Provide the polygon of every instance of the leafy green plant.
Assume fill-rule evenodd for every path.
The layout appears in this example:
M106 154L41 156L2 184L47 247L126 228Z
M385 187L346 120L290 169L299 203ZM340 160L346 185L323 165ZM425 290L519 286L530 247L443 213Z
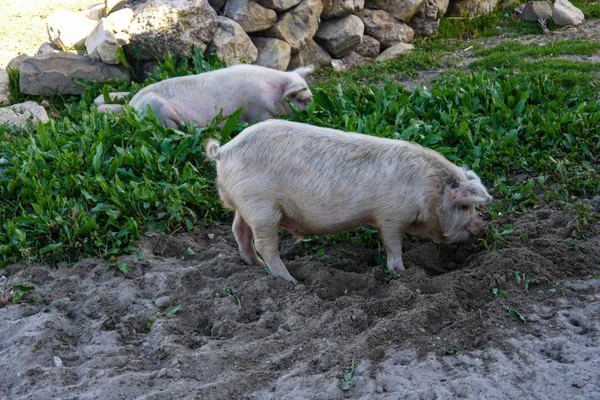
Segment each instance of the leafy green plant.
M221 285L220 293L221 297L232 296L236 301L240 310L242 310L241 297L240 295L234 292L232 288L226 285Z
M350 367L346 368L346 371L340 380L340 388L345 391L347 391L354 387L356 384L356 378L354 375L356 366L354 356Z
M512 320L517 320L523 323L526 323L527 321L526 319L522 314L512 307L507 305L506 308L506 309L510 316Z
M147 323L145 324L145 328L146 330L150 330L153 323L159 318L164 318L169 319L174 317L176 313L182 310L182 305L178 305L167 312L165 313L160 312L158 313L154 316L148 319Z
M0 292L0 305L4 305L11 302L14 304L21 302L25 294L36 289L33 285L26 283L31 280L32 276L27 277L29 278L14 282L14 277L5 278Z

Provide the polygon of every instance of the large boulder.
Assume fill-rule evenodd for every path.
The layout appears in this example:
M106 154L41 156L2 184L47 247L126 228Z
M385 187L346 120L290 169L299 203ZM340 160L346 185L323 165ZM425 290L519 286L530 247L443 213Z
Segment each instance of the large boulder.
M239 64L243 60L248 63L252 63L257 59L258 53L257 49L250 38L239 24L232 20L222 16L218 17L219 24L212 43L208 47L207 52L216 52L218 58L226 63L227 66Z
M286 42L276 38L254 37L251 39L258 51L258 56L255 62L255 64L284 71L287 69L291 56L291 46Z
M363 9L365 0L322 0L323 6L323 10L320 17L325 18L342 17Z
M523 8L521 16L521 21L532 22L538 22L539 19L549 19L552 15L552 7L549 2L543 1L533 1L526 4Z
M108 64L119 64L119 60L117 56L117 51L120 46L110 26L105 18L102 18L97 27L86 39L85 44L87 51L91 58L101 61Z
M0 105L5 105L10 103L10 97L9 78L8 74L4 69L0 68Z
M376 61L381 62L390 60L398 58L401 55L411 52L414 47L412 44L402 43L398 43L382 52L376 59Z
M54 93L67 94L81 94L85 90L73 81L73 77L91 81L95 79L100 82L115 78L120 78L130 82L129 72L125 67L105 64L105 63L95 61L88 57L64 52L38 55L25 59L20 66L20 89L22 93L32 95L44 95L48 96Z
M374 10L365 8L357 14L365 26L365 34L373 37L379 41L382 49L388 48L395 44L400 42L407 43L412 42L414 35L413 29L409 27L406 23L399 21L383 10Z
M288 65L288 70L292 70L302 66L314 65L316 67L320 67L330 65L331 61L331 57L327 51L312 39L309 39L297 52L293 54Z
M448 0L426 0L421 8L407 24L415 31L424 36L431 36L437 32L439 27L440 21L439 19L446 11L448 4ZM440 12L440 7L443 7L443 12Z
M279 12L287 10L299 4L303 0L255 0L260 4L268 8Z
M438 10L437 18L439 19L440 18L445 15L446 15L449 5L449 0L434 0L437 6Z
M49 119L46 111L43 107L32 101L29 101L13 105L8 107L0 108L0 125L8 125L10 126L15 125L21 128L26 128L29 122L36 128L38 122L47 123Z
M84 13L85 17L91 20L99 20L105 16L106 7L104 3L95 3L90 6Z
M139 60L162 59L169 51L175 58L191 57L193 47L198 46L203 52L213 38L218 25L216 13L206 0L150 0L140 4L134 9L134 18L129 27L130 43L125 49L134 56L139 50Z
M362 39L362 43L354 51L361 56L364 57L374 58L378 56L380 52L381 46L378 40L368 35L364 35Z
M49 16L46 21L47 30L50 41L63 49L70 49L74 47L83 45L87 36L95 29L97 22L89 19L83 15L68 11L59 11Z
M485 15L489 14L493 11L497 4L497 0L455 0L449 4L447 15L452 16L467 16L471 17Z
M115 33L120 32L129 32L129 28L134 16L133 10L129 8L125 8L111 14L106 17L106 20L111 28Z
M556 0L552 8L552 18L554 23L559 26L575 26L579 25L583 22L585 18L583 12L579 9L571 4L568 0Z
M243 28L246 33L256 32L265 30L274 25L277 19L277 15L275 11L268 9L253 1L249 0L229 0L226 5L224 11L225 16L237 22Z
M310 39L314 36L319 27L320 17L323 7L321 0L303 0L300 4L288 11L282 13L276 24L268 30L264 32L265 36L278 38L285 41L291 45L294 52L304 45Z
M365 0L365 6L368 7L380 9L386 11L395 18L405 22L408 22L423 5L426 0Z
M361 44L364 31L364 24L358 16L354 15L349 15L342 18L323 21L320 26L316 34L315 39L320 44L335 58L340 58L354 50Z

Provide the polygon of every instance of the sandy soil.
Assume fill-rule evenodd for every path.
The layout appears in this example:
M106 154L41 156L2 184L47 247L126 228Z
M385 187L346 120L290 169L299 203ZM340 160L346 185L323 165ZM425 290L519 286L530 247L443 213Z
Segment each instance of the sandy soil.
M1 0L0 5L0 68L5 68L9 61L21 54L35 55L42 43L48 41L45 19L54 12L64 10L77 12L86 10L89 5L99 2L92 0Z
M31 275L36 290L25 296L29 303L0 307L0 398L15 399L343 399L426 399L483 398L586 399L600 398L600 279L600 235L581 242L570 237L578 221L577 213L545 208L508 221L517 231L516 237L527 231L529 239L496 252L476 252L472 245L438 246L426 241L410 240L405 244L405 260L414 266L394 280L388 280L374 262L376 249L348 243L328 247L323 257L308 257L302 244L295 245L290 237L284 236L281 246L288 269L302 284L295 286L265 274L264 269L242 265L229 226L218 225L171 237L158 233L149 233L139 241L139 256L122 256L119 260L133 266L128 275L108 269L105 259L87 259L71 267L11 265L4 274L18 280ZM356 385L345 393L339 386L340 379L354 358L357 364ZM526 323L511 319L506 307L511 306L527 318ZM155 306L156 299L169 295L165 310ZM164 316L177 305L183 308L169 319ZM540 281L525 289L524 280ZM223 284L232 289L234 295L223 293ZM521 282L513 275L519 271Z

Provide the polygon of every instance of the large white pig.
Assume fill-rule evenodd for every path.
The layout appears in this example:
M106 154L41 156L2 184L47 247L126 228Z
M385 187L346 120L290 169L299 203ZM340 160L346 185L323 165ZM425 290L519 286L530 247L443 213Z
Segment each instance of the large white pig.
M291 282L296 282L280 259L278 247L278 230L283 227L296 236L330 234L364 225L376 226L382 238L387 254L387 268L397 271L404 270L402 259L402 241L405 233L428 237L437 242L446 243L465 241L481 234L486 227L474 207L493 201L478 176L472 171L458 167L437 152L406 141L386 139L281 120L272 120L259 123L246 129L222 148L214 139L206 144L206 157L216 161L218 191L225 205L235 210L233 230L243 260L249 264L265 265L256 252L261 255L273 274Z
M195 121L198 126L205 127L222 109L223 115L228 115L243 107L242 122L261 121L292 113L287 101L291 101L297 109L303 109L312 99L312 94L305 80L306 76L313 71L313 66L301 67L295 70L286 72L255 65L237 65L195 75L171 78L147 86L134 95L128 105L139 111L145 112L149 105L163 125L174 128L180 127L182 122Z

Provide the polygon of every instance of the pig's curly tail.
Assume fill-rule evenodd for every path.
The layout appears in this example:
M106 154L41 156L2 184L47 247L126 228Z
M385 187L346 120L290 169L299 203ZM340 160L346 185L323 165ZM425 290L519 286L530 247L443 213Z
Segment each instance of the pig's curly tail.
M211 161L214 161L219 159L219 153L220 145L218 141L214 139L209 139L206 144L205 146L206 154L206 158Z

